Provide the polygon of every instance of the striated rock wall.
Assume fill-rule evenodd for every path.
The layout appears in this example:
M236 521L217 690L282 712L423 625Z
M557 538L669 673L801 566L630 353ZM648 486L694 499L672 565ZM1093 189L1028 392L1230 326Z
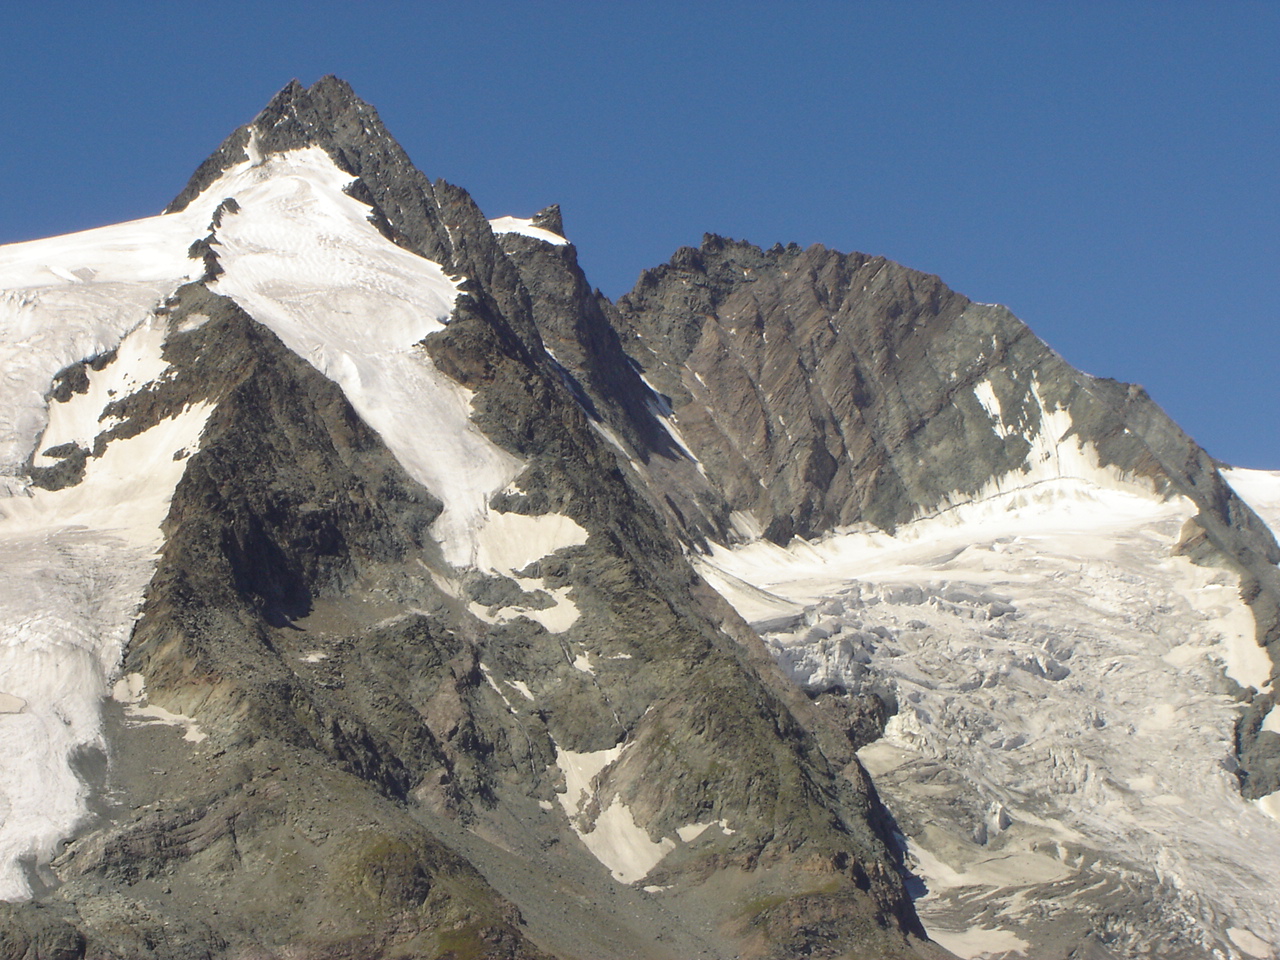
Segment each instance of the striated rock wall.
M972 303L934 278L876 257L838 253L819 246L761 248L709 235L698 249L681 248L668 264L646 272L611 314L624 346L654 386L669 398L682 435L705 470L707 484L724 498L720 509L748 518L739 535L756 530L779 544L864 521L885 529L973 497L995 482L1006 487L1085 469L1150 486L1158 495L1186 495L1199 509L1198 523L1213 546L1235 566L1258 624L1258 639L1280 663L1279 549L1267 528L1226 484L1211 459L1139 387L1091 377L1069 366L1004 307Z

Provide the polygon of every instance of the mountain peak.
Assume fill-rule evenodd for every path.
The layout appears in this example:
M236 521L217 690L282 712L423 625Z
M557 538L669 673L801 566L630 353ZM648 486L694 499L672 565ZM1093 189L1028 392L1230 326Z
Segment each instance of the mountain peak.
M1280 860L1280 587L1280 546L1212 460L1138 388L1077 372L1003 307L972 303L933 277L873 256L704 235L612 304L588 283L555 204L531 217L489 220L462 188L426 178L345 81L290 82L200 166L167 215L0 250L0 571L0 943L84 957L484 955L508 960L584 956L938 958L927 929L964 952L1063 956L1082 943L1117 956L1272 955L1280 881L1260 866ZM1280 476L1245 481L1276 513L1280 530ZM113 795L90 819L90 771Z
M343 170L360 177L373 157L377 166L412 167L407 155L387 130L373 107L358 96L347 82L333 75L326 75L308 88L294 78L275 95L251 122L235 130L197 170L183 190L166 209L166 213L180 211L230 167L247 159L250 141L264 155L315 146L324 149Z
M373 140L395 142L382 124L374 108L357 96L347 81L327 74L308 89L294 78L277 94L249 125L257 133L259 146L266 153L312 146L324 146L341 164L347 151ZM350 167L350 160L343 166Z
M537 212L532 219L532 226L547 230L559 236L564 236L564 228L561 210L559 203L554 203Z
M456 272L475 272L468 258L458 258L447 229L443 227L435 187L414 164L383 123L374 107L359 97L345 80L327 74L308 88L295 79L286 84L249 123L235 130L197 169L181 193L165 208L165 214L181 211L229 169L250 159L311 147L323 149L338 167L354 179L346 191L371 207L370 221L389 239ZM454 211L453 218L478 224L485 219L463 190L445 190L451 204L467 208L462 212Z

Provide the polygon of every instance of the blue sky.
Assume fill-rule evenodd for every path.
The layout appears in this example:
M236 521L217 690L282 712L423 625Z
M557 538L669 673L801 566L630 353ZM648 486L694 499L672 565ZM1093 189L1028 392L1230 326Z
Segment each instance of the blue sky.
M1280 3L948 2L455 3L48 3L6 10L6 55L0 63L0 243L58 233L155 213L177 192L196 165L288 81L337 73L373 104L424 172L466 186L489 215L526 214L557 201L592 282L616 298L640 273L711 231L762 244L797 241L880 254L937 275L974 300L1005 303L1071 362L1093 374L1141 383L1213 455L1241 465L1280 469L1280 277Z

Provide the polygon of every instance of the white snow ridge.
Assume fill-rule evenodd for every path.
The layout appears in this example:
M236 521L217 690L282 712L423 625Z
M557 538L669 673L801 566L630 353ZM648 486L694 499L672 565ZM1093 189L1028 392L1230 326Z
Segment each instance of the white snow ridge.
M555 246L563 246L569 242L562 236L544 228L533 225L533 220L508 216L489 220L490 226L495 234L514 233L533 238Z

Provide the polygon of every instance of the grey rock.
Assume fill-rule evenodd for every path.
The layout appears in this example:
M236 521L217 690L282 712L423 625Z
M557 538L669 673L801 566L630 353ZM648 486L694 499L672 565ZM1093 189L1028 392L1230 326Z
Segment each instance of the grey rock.
M537 611L549 598L504 578L473 578L458 597L439 586L453 576L427 532L442 506L410 478L337 388L243 311L204 286L216 266L217 230L237 209L224 202L194 254L206 262L206 281L185 286L167 303L169 376L113 404L89 459L199 400L217 404L170 503L164 549L126 653L125 671L143 675L151 703L193 718L209 738L193 748L169 728L111 724L108 805L52 864L62 884L39 899L60 909L94 955L159 958L198 956L542 956L541 943L566 956L586 942L615 944L597 956L659 951L668 930L690 956L793 955L826 940L884 958L927 953L882 808L845 735L785 679L759 640L689 566L681 538L725 529L714 503L665 499L600 434L610 425L633 456L697 475L660 420L650 391L622 350L607 302L585 284L571 248L496 236L466 192L418 173L369 107L333 77L307 89L294 82L212 155L169 209L176 210L246 156L317 145L355 179L350 190L387 238L468 278L449 326L420 345L439 369L473 391L474 422L496 443L526 461L519 495L496 498L491 509L569 515L591 538L523 570L550 590L568 588L580 621L556 636L526 616L491 624L470 615L467 598L496 609ZM628 752L597 779L602 803L617 796L655 839L689 823L725 819L735 831L673 851L651 878L687 892L637 928L608 906L615 896L647 911L639 892L616 886L563 822L537 805L555 802L557 750L602 751L625 741ZM740 904L699 896L703 880L715 874L740 876L744 898L773 898L743 918ZM564 888L582 890L595 907L565 931L542 908ZM513 864L478 850L476 835L510 849L552 850ZM573 651L589 650L595 673L574 669ZM549 229L564 229L552 207L537 218ZM543 339L567 346L560 364L546 352Z

